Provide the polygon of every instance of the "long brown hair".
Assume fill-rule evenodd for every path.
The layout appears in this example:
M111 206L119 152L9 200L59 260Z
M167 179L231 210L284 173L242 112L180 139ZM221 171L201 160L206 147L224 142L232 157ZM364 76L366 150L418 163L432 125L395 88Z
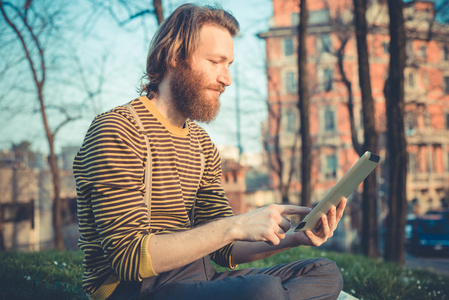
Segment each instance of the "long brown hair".
M155 96L158 90L158 85L162 80L166 72L175 61L185 61L189 59L199 45L200 30L204 24L213 24L228 30L233 38L239 31L239 23L232 14L219 7L203 6L199 6L192 4L184 4L177 8L161 25L157 31L151 42L147 59L146 72L144 78L147 82L141 86L141 94L146 92L148 97L151 99Z

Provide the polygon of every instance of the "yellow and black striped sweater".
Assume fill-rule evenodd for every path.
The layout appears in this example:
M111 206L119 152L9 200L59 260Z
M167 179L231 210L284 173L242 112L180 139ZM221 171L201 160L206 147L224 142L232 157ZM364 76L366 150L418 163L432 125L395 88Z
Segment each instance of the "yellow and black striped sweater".
M143 199L145 191L144 178L147 148L143 137L131 113L125 107L120 106L96 117L89 128L82 146L74 161L74 173L77 186L79 227L80 233L79 245L85 254L83 284L86 293L93 299L103 299L109 296L120 281L140 281L144 278L156 275L152 269L151 262L147 249L147 240L154 234L170 233L190 228L189 214L196 193L197 197L194 213L194 226L200 225L215 219L232 216L233 214L221 185L221 171L220 158L216 148L205 131L193 122L187 120L185 128L174 127L159 113L145 95L131 102L138 113L149 137L152 156L151 220L149 225L147 209ZM212 260L221 265L231 267L231 244L211 254ZM205 161L204 173L200 182L201 164L199 142L204 153Z

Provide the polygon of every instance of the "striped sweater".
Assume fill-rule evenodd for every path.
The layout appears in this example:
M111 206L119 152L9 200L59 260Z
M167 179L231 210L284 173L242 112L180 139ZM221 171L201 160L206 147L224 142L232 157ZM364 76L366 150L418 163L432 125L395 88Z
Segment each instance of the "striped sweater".
M145 95L132 101L131 105L135 108L148 134L152 156L151 222L143 199L145 191L144 178L147 148L142 134L131 113L125 107L120 106L96 117L89 128L82 146L74 160L74 171L77 187L80 238L78 243L85 255L83 263L84 270L83 287L91 299L104 299L112 293L120 281L140 281L144 278L158 275L153 272L147 249L148 239L155 234L172 233L190 228L189 214L196 193L197 197L194 213L194 226L200 225L218 218L229 217L233 214L221 185L221 161L217 150L205 131L193 122L187 120L185 128L174 127L160 114ZM220 265L230 267L232 243L211 254L211 259ZM204 175L200 178L201 169L200 145L204 153L205 161Z

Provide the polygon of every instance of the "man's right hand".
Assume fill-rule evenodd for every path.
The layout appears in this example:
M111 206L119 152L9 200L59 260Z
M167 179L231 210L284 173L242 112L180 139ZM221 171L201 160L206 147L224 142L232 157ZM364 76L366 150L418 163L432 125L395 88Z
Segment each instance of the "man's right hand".
M310 208L292 205L277 205L273 204L253 211L233 217L234 225L235 225L233 233L236 240L253 242L262 241L266 242L271 245L278 245L281 240L285 238L287 232L291 226L290 221L283 216L288 215L299 214L303 215L308 214L311 210Z
M286 233L290 228L290 222L283 216L294 214L308 214L312 209L291 205L270 205L254 211L240 215L227 218L223 218L194 228L190 230L168 234L155 235L150 238L148 244L148 251L151 258L153 269L156 274L171 270L185 265L213 252L230 243L235 242L233 252L233 262L235 256L238 261L247 262L258 258L259 252L262 258L282 250L270 245L279 245L281 240L286 237ZM244 254L238 253L234 249L241 249L242 243L256 248L255 250L245 247L249 252L245 250ZM262 241L267 243L253 243ZM258 247L262 244L267 247Z

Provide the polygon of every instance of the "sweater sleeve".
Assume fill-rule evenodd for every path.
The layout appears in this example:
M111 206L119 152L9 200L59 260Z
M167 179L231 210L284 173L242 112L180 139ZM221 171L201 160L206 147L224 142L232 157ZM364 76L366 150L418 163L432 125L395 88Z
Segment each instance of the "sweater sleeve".
M221 159L218 151L214 144L209 140L208 142L202 143L206 161L205 169L202 181L197 196L195 212L195 226L207 223L214 220L232 216L234 215L221 184L221 177L222 173L221 164ZM219 265L226 267L235 268L231 263L231 255L233 244L232 243L210 254L212 260Z
M150 235L147 209L143 200L145 188L142 178L144 177L144 153L146 149L136 128L127 118L117 112L110 112L99 116L94 120L74 163L74 171L80 198L82 202L79 206L80 222L92 223L84 228L91 228L82 233L81 239L92 241L96 240L109 264L122 281L142 281L142 273L147 276L156 275L152 269L150 256L142 252L147 250L146 244ZM80 242L81 247L98 247L92 243L84 245Z

